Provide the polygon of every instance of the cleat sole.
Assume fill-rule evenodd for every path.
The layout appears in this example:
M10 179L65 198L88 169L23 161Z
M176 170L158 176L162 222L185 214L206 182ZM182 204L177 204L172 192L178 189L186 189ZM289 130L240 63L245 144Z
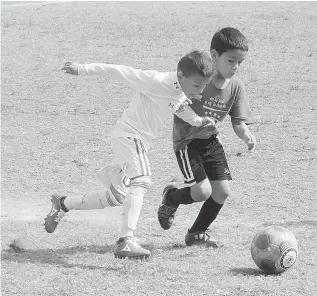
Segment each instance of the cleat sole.
M147 259L151 256L149 255L132 256L126 256L118 255L114 255L115 258L120 259L129 259L140 260Z

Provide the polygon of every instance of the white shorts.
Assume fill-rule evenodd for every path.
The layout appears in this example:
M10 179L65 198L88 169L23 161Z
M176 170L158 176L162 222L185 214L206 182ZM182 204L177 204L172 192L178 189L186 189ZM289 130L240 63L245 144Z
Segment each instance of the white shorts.
M112 146L115 156L111 164L106 165L99 170L97 174L98 178L103 185L112 192L113 196L120 195L126 196L128 188L130 184L130 180L140 176L152 176L146 151L140 139L133 138L113 137L112 140Z
M131 179L140 176L151 176L151 172L148 158L147 153L141 140L135 138L129 137L125 138L121 137L112 137L112 146L115 156L112 162L113 165L118 165L122 170L125 176Z

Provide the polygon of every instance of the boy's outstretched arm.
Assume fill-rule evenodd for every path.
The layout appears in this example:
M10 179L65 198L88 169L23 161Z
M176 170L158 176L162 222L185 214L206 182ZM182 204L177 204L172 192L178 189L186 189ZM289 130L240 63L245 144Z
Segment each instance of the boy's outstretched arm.
M256 146L256 139L254 135L252 134L251 133L247 125L243 122L239 123L241 124L233 124L233 129L237 136L244 141L247 145L250 152L254 150Z
M142 93L146 93L151 87L154 81L155 71L150 70L146 70L136 69L127 66L110 64L100 63L82 64L75 62L66 62L62 69L65 73L75 75L99 75L108 77L113 79L118 80L124 83L135 90Z

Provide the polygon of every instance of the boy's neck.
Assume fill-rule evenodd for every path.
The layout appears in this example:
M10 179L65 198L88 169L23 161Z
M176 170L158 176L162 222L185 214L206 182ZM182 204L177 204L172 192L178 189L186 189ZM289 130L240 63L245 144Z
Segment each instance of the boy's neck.
M229 82L230 82L230 78L225 78L218 73L217 72L213 75L212 80L212 82L215 87L219 89L225 89Z

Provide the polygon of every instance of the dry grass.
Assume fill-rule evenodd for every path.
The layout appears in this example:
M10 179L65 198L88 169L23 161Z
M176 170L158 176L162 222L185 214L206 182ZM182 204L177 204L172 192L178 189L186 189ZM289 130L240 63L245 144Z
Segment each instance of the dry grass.
M310 296L316 294L316 193L316 58L317 52L315 14L317 3L311 2L225 2L166 2L122 3L118 2L24 3L2 4L2 40L1 44L2 66L2 198L2 295L202 295L268 296L290 295ZM130 89L115 82L96 77L83 78L64 75L59 69L65 61L74 60L81 62L108 62L167 71L173 70L178 57L194 48L208 50L212 33L224 26L234 26L240 28L250 40L250 54L241 69L240 75L246 83L252 107L258 120L252 128L258 139L258 149L252 154L246 153L246 148L233 133L227 120L222 127L222 137L234 179L231 184L232 195L211 229L214 235L221 238L226 247L216 250L185 246L184 235L197 215L200 205L183 206L178 211L175 224L170 231L163 231L156 220L156 212L163 186L175 177L181 185L181 177L171 147L171 119L159 134L150 156L153 174L153 186L146 197L137 235L153 253L151 260L140 262L114 259L110 249L118 234L120 219L120 209L85 212L71 212L54 234L47 234L41 225L49 207L49 195L55 192L68 194L81 193L100 187L94 175L98 168L113 157L108 142L109 132L129 102L132 94ZM252 237L262 226L270 224L279 224L292 230L299 241L300 255L294 267L281 276L265 276L253 263L249 250Z

